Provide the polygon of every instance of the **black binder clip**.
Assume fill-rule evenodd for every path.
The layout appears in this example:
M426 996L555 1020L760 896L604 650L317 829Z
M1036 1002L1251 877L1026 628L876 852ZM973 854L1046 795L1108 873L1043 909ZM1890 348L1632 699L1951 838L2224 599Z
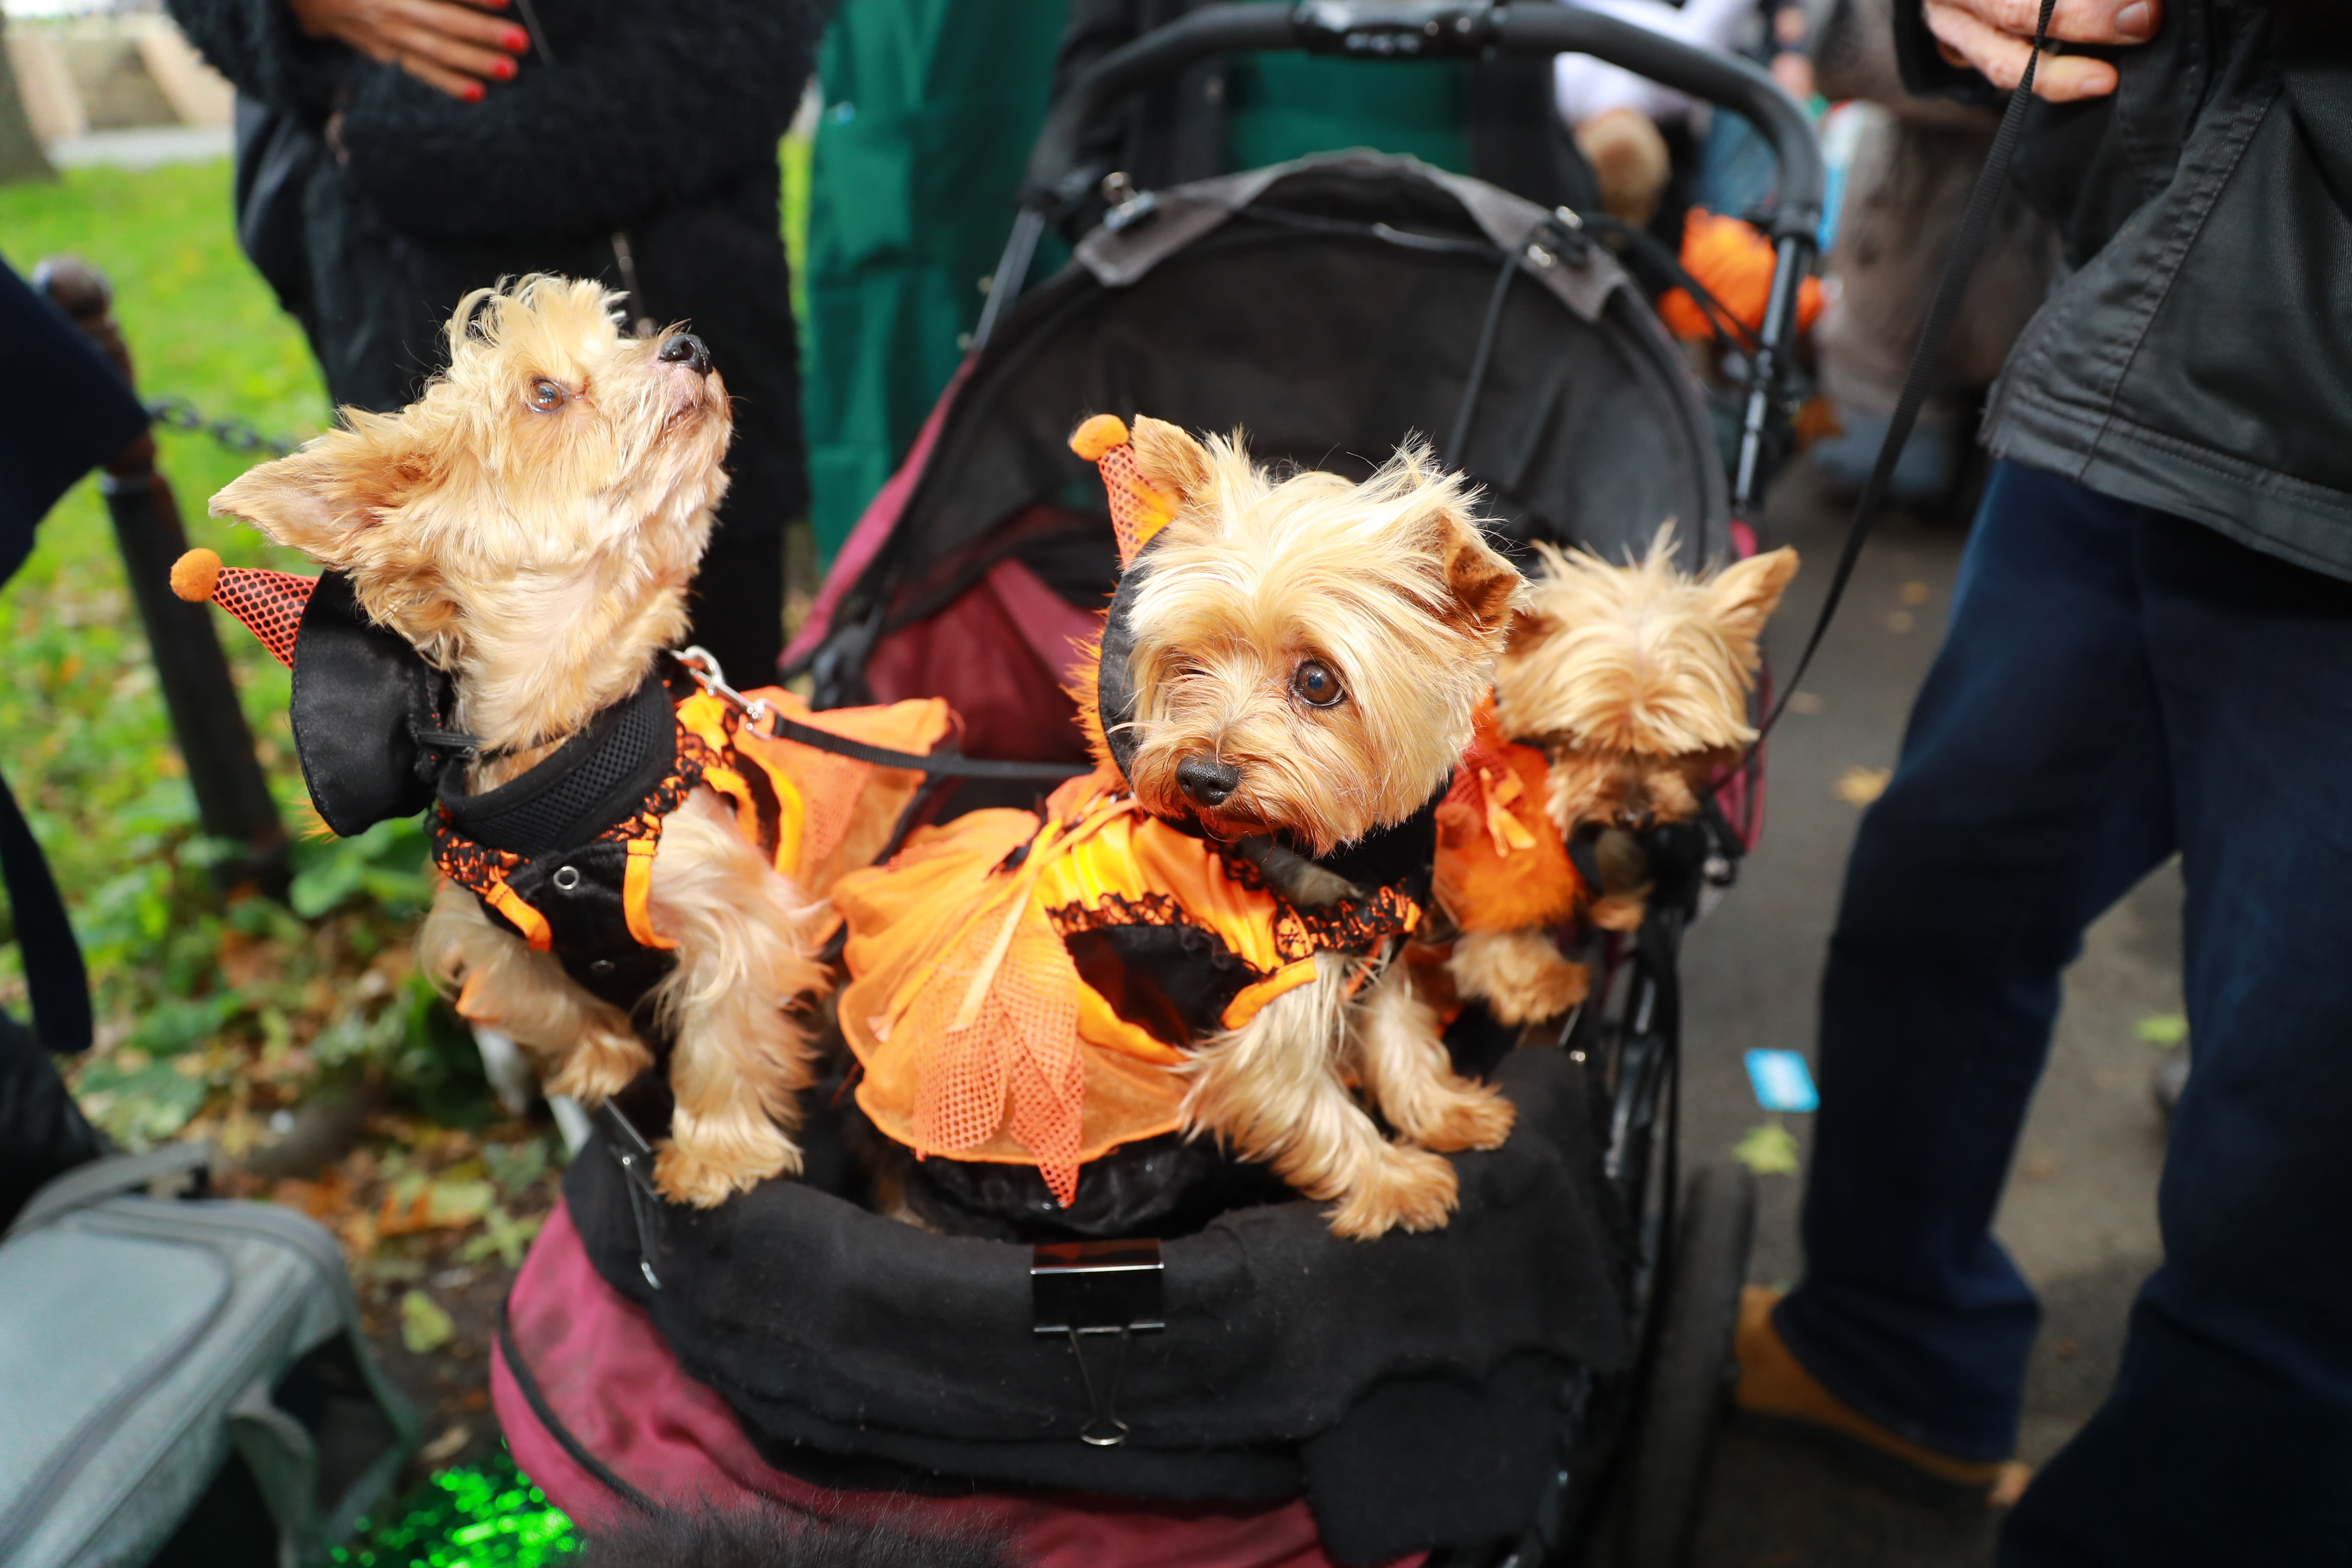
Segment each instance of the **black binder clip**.
M1034 1247L1031 1271L1034 1332L1068 1337L1091 1407L1078 1436L1090 1446L1107 1447L1123 1445L1131 1429L1115 1412L1133 1334L1164 1330L1163 1303L1164 1267L1159 1239L1150 1237L1098 1241L1045 1243ZM1085 1337L1116 1334L1118 1339L1118 1355L1108 1383L1098 1387L1082 1342Z

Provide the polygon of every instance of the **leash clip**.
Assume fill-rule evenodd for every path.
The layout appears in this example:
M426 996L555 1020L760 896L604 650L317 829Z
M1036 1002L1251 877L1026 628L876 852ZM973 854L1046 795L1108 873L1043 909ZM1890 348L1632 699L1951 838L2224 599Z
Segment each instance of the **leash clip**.
M726 681L722 668L713 654L698 644L684 648L669 650L670 656L690 675L704 692L716 696L741 715L745 725L756 732L772 737L777 733L768 722L777 712L765 699L747 700Z

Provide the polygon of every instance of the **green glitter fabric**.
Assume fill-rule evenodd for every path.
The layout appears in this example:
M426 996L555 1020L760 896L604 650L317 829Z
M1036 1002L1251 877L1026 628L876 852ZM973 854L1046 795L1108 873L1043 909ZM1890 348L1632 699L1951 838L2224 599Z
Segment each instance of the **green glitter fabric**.
M563 1562L575 1552L580 1542L569 1519L550 1505L503 1452L481 1467L445 1469L384 1511L382 1522L362 1520L354 1544L333 1550L331 1562L352 1568L533 1568Z

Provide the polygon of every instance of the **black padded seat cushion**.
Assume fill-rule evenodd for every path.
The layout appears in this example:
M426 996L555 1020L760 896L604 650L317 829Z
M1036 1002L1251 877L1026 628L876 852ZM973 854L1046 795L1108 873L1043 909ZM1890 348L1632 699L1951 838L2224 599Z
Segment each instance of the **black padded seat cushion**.
M821 1110L805 1131L810 1180L770 1183L712 1211L648 1203L649 1260L663 1289L647 1285L623 1173L599 1144L581 1152L564 1184L573 1220L602 1278L646 1310L688 1373L722 1394L771 1463L828 1484L904 1489L1036 1488L1262 1506L1305 1491L1334 1554L1370 1564L1427 1547L1484 1542L1528 1526L1543 1483L1559 1461L1560 1394L1577 1366L1609 1374L1630 1363L1624 1237L1601 1177L1588 1070L1555 1049L1529 1048L1506 1057L1494 1076L1519 1110L1505 1148L1456 1157L1464 1204L1445 1230L1360 1243L1331 1237L1318 1203L1294 1202L1239 1209L1164 1246L1166 1331L1132 1340L1116 1413L1133 1428L1125 1446L1093 1448L1077 1439L1090 1405L1068 1341L1034 1333L1027 1246L935 1234L877 1215L837 1194L858 1184ZM1089 1341L1089 1363L1103 1379L1116 1346Z

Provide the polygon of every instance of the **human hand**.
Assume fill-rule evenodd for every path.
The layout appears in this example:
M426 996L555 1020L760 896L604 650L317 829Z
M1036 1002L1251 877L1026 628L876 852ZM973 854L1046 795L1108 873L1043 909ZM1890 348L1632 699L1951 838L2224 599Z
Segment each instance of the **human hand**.
M1923 0L1925 18L1948 62L1976 69L2000 89L2012 89L2022 78L2040 13L2040 0ZM2049 33L2050 40L2104 45L2131 45L2147 41L2161 25L2160 0L2056 0ZM2084 57L2044 54L2035 72L2034 95L2054 103L2106 96L2116 89L2118 73L2109 62Z
M478 6L503 7L509 0L474 0L465 5L449 0L286 0L304 32L314 37L332 37L380 63L392 63L428 86L466 101L478 101L486 93L486 80L511 80L518 71L514 58L529 49L529 36L520 25L486 15Z

